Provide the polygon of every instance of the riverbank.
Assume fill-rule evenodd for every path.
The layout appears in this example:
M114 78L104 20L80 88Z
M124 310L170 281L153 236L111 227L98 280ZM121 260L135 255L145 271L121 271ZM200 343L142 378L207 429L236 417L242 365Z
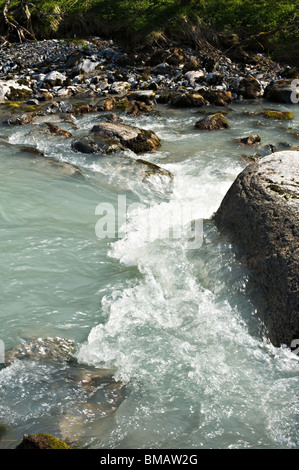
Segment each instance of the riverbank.
M178 107L199 106L206 104L225 106L235 100L263 98L266 87L274 80L288 79L289 88L294 87L291 80L296 76L296 71L288 66L282 66L261 54L246 55L242 58L238 57L233 60L216 49L209 51L201 52L188 47L182 48L170 43L162 48L145 46L132 52L124 49L116 43L98 38L94 38L76 43L61 40L46 40L35 43L15 44L6 43L1 47L0 84L0 102L11 101L17 102L28 101L29 106L34 106L42 102L72 97L83 98L92 98L115 95L123 96L131 92L142 90L144 95L150 97L151 91L157 102L171 103ZM204 99L200 104L187 98L194 93L202 95ZM140 94L137 101L142 101Z

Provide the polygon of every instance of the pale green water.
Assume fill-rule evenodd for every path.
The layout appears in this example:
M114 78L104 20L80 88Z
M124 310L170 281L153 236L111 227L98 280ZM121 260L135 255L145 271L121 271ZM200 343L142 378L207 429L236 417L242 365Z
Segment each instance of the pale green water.
M174 175L172 187L162 178L151 178L143 182L141 173L120 157L94 158L74 153L70 148L70 142L58 137L47 139L27 126L0 130L15 147L0 145L1 184L0 189L1 324L0 337L8 350L25 338L56 336L75 340L79 362L115 369L116 377L126 384L126 398L112 415L99 414L94 407L87 414L84 406L86 395L63 377L64 366L18 361L0 372L0 423L6 424L9 430L0 442L0 448L13 447L23 433L48 432L75 437L80 447L112 448L299 448L298 357L286 348L274 348L264 337L256 312L259 304L258 291L252 287L249 272L236 260L231 245L219 235L210 218L235 178L247 163L240 155L255 153L254 149L241 147L233 139L258 132L265 144L284 142L297 146L298 140L284 128L298 129L299 113L297 107L271 106L295 112L295 121L282 124L244 115L244 111L259 111L262 106L244 104L232 106L228 118L232 129L211 133L198 133L192 126L200 116L192 110L179 111L160 108L160 117L126 118L127 122L154 130L164 142L159 151L142 157L171 171ZM99 203L108 203L117 209L119 195L126 198L126 204L140 203L144 206L132 212L124 239L97 239L95 229L100 217L95 211ZM157 232L162 222L167 234L170 214L176 227L182 227L180 207L186 211L191 203L193 209L192 218L205 219L203 245L191 250L184 230L177 239ZM79 165L85 179L62 175L59 169L36 163L19 151L19 145L35 145L49 156ZM99 117L90 114L77 121L79 129L74 131L68 123L57 123L77 136L87 133ZM263 127L255 125L256 118L264 123ZM150 230L147 223L150 212L152 219Z

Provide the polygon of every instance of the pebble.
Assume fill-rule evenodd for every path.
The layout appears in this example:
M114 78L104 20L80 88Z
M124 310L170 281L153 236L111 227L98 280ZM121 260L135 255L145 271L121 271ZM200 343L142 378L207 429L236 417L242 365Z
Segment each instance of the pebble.
M149 68L151 53L141 49L133 53L124 50L112 41L107 41L100 38L92 38L79 44L57 39L39 41L35 43L12 44L1 47L0 58L0 101L4 101L11 86L18 88L22 87L32 91L31 102L36 104L36 100L67 96L85 93L94 93L92 95L125 94L133 90L153 90L157 92L165 90L178 91L188 90L197 91L199 87L221 91L231 91L234 99L242 99L241 82L243 78L253 76L258 80L261 86L260 97L271 80L280 78L280 74L284 69L279 64L273 63L260 53L261 64L254 65L250 64L244 65L235 63L229 58L220 54L214 58L188 48L183 48L185 62L178 65L171 65L165 62ZM198 63L198 69L184 72L184 66L192 60ZM139 65L118 65L121 59L129 60L131 56L135 58L132 63ZM173 53L175 46L170 46L165 52Z

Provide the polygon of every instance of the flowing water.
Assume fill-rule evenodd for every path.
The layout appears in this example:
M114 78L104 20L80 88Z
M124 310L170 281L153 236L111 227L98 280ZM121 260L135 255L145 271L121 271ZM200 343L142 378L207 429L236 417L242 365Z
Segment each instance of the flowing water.
M291 129L298 129L299 113L295 106L274 106L295 113L293 122L270 122L248 112L260 112L265 104L233 104L227 116L231 126L229 130L201 133L193 128L200 115L194 110L177 110L158 107L159 112L156 116L124 117L128 123L154 130L162 140L162 147L156 152L141 157L172 172L173 181L160 175L144 177L130 152L123 156L98 157L72 152L69 140L59 136L45 137L37 124L1 129L0 161L1 175L0 197L1 317L1 337L7 351L28 338L60 337L75 340L78 364L111 370L124 385L122 398L112 410L100 406L99 396L90 403L85 391L70 379L65 364L17 360L0 371L0 423L4 428L0 448L14 448L24 433L48 432L72 439L78 447L131 449L138 448L299 448L298 357L285 346L276 349L268 341L257 313L261 301L258 289L228 240L218 232L211 219L226 192L238 174L250 161L245 158L258 150L237 143L234 139L258 132L264 144L288 143L293 146L299 143ZM22 150L23 145L35 146L48 157L78 165L84 177L68 176L45 160ZM55 122L75 136L85 135L100 117L91 114L76 119L77 129L64 122ZM108 403L114 403L107 393L101 397ZM100 236L105 228L109 237ZM125 206L127 219L122 218Z

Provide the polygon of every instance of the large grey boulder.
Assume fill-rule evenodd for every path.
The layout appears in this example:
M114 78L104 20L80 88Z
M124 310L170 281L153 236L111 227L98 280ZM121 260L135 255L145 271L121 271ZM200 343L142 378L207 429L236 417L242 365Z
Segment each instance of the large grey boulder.
M293 339L299 339L299 230L298 226L299 214L299 151L283 151L274 153L246 167L239 175L228 191L214 217L215 222L220 230L228 233L234 242L243 248L246 262L248 267L254 274L261 288L266 306L263 313L263 319L268 331L269 338L276 347L284 344L291 348Z

